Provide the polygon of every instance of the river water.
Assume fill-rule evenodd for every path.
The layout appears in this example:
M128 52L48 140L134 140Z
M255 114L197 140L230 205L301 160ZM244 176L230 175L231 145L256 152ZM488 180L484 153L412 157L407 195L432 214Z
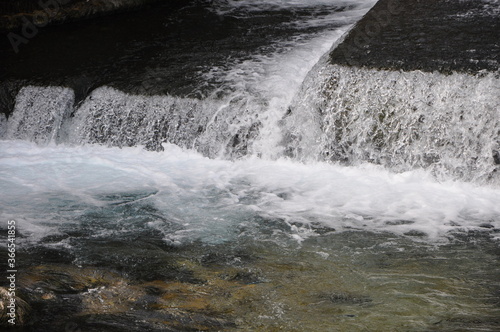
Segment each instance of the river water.
M163 18L158 14L152 20L169 31L118 41L130 46L120 59L100 60L84 72L85 79L77 80L67 59L57 74L40 71L16 96L13 112L8 119L0 117L0 218L5 229L7 220L17 221L19 296L31 306L24 331L279 331L498 331L500 327L500 190L492 153L497 147L500 83L496 75L383 72L379 70L345 68L326 64L324 54L375 2L326 0L229 1L199 2ZM367 115L367 108L385 106L384 117ZM375 128L388 128L383 137L373 134L373 118L379 119ZM105 20L97 21L89 29L110 29ZM324 88L328 78L337 75L337 86ZM65 35L58 29L46 32L50 36ZM67 84L55 85L54 74ZM334 90L334 101L323 96Z

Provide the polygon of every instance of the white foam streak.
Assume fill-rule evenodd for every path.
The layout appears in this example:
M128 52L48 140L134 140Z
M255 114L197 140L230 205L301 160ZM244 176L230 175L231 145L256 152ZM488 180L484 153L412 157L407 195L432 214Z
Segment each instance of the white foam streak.
M259 135L249 147L249 153L268 158L275 158L282 154L282 148L279 143L282 139L282 134L277 124L286 112L294 96L298 91L307 74L319 60L351 25L371 8L375 1L339 1L325 0L303 1L297 0L265 1L245 0L243 1L228 1L216 4L215 8L221 13L235 15L241 12L245 17L250 12L266 11L271 10L275 11L280 9L293 10L299 8L307 8L313 14L302 19L294 20L292 24L304 29L315 27L323 27L323 31L319 34L307 32L296 35L292 41L288 40L280 41L271 46L272 52L261 50L250 59L239 63L235 63L228 68L214 68L204 76L208 80L214 79L223 83L222 88L237 91L227 98L232 99L245 98L250 101L250 106L257 110L260 126ZM342 11L336 10L342 7Z
M346 27L323 35L298 45L290 52L269 58L259 59L262 70L255 70L257 62L246 63L235 67L236 71L245 73L242 78L253 77L252 85L259 96L266 100L266 107L263 113L259 117L263 125L258 138L253 142L252 153L267 158L275 158L282 154L282 148L279 143L282 139L282 135L278 122L282 119L308 72L316 64L319 59L344 32ZM261 76L253 76L248 74L252 72L263 72ZM230 72L228 79L233 78ZM237 84L236 80L232 80Z
M221 13L237 13L238 11L243 12L254 12L274 10L284 9L288 10L292 9L309 8L319 8L352 7L364 9L369 9L377 1L366 1L361 0L357 1L331 0L276 0L272 1L262 0L227 0L225 1L218 1L215 3L217 11Z

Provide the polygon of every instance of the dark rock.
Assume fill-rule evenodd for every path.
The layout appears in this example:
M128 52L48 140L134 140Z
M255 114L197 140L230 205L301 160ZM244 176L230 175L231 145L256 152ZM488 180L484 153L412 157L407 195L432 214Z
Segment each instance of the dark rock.
M163 294L165 292L161 288L153 286L146 286L145 289L146 293L150 295L159 296Z
M471 245L473 245L479 241L482 241L486 243L490 241L492 237L490 233L495 232L495 228L491 229L485 228L487 229L464 230L458 230L454 232L449 232L450 239L454 243L465 243Z
M78 267L71 265L41 265L25 269L19 280L17 294L17 324L32 332L45 331L220 331L236 325L226 314L224 307L217 308L211 306L213 296L220 296L221 287L226 287L229 293L237 287L241 289L254 286L241 285L241 281L222 281L213 285L195 285L183 282L156 281L139 284L132 280L127 279L125 275L111 271L107 267L103 269L92 267ZM0 288L0 316L5 323L5 301L8 297L4 288Z
M257 273L250 271L237 271L236 273L227 277L226 279L230 281L235 281L240 282L246 284L254 284L263 282L263 278Z
M71 264L75 258L75 256L67 250L59 248L54 248L39 246L35 247L29 248L26 249L28 250L19 252L21 258L25 265L37 265L42 261L46 264Z
M314 222L310 223L310 228L314 230L317 234L322 234L320 235L327 234L333 232L337 231L336 230L335 228L330 227L318 222Z
M209 252L201 256L200 263L204 266L213 266L211 265L220 266L228 265L231 266L237 266L243 263L254 262L258 258L244 251L240 250L233 251L235 252L218 250L216 250Z
M384 223L387 225L404 225L413 224L414 222L415 221L407 220L395 220L393 221L388 221Z
M428 235L424 232L416 230L411 230L409 231L404 233L404 235L408 236L417 237L424 237Z
M19 91L27 83L21 80L19 81L12 81L8 80L1 83L0 86L0 112L8 116L14 111L15 99ZM0 67L0 82L2 77L2 72L1 74L2 69Z
M81 255L81 259L87 263L96 266L110 268L125 274L137 282L160 280L172 280L190 283L203 283L203 281L193 276L193 272L185 268L178 265L169 251L150 243L143 241L135 241L132 246L130 241L111 240L107 239L102 241L88 240L82 248Z
M247 155L248 147L253 140L258 136L259 130L263 125L258 121L250 125L248 128L244 127L239 130L232 138L227 147L227 152L230 152L232 157L238 158Z
M500 327L500 320L497 318L481 318L472 316L460 315L448 317L443 321L436 323L438 326L442 324L446 329L451 330L459 330L492 331L497 331Z
M127 331L133 332L150 331L170 331L174 332L183 331L220 331L220 329L225 327L234 326L234 324L223 319L209 317L202 314L187 314L180 312L176 313L172 312L146 311L138 311L119 314L109 314L89 315L81 316L75 320L76 325L82 328L82 330L95 331L114 331L118 332Z
M493 151L493 159L495 164L500 165L500 151Z
M276 195L276 196L282 198L284 200L290 200L292 198L292 194L290 193L282 192L277 194Z
M40 281L37 276L32 275L33 270L29 270L28 275L24 274L22 275L16 292L26 301L19 302L21 309L19 312L25 312L25 307L29 307L30 313L28 320L16 322L16 325L25 327L22 331L31 331L35 332L42 331L65 331L64 327L67 317L77 314L80 310L81 304L81 300L77 294L66 294L64 291L69 288L60 283L57 285L49 285L56 278L48 278L51 280ZM64 277L66 281L71 280L74 282L73 277L65 273ZM51 269L47 267L38 267L47 272ZM59 289L61 293L52 292L50 289Z
M367 303L372 302L372 299L366 296L362 296L341 292L343 293L336 293L324 294L320 295L320 298L324 298L336 304L345 304L350 305L363 304Z

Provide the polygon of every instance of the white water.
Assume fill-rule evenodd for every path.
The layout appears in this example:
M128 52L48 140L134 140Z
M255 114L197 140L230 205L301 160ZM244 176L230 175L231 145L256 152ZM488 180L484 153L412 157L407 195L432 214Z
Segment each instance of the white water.
M308 72L344 31L372 5L371 1L358 3L350 10L297 23L305 28L331 24L337 27L314 35L298 35L294 40L278 41L271 52L258 51L247 60L230 62L226 68L213 68L204 78L221 83L220 91L230 91L220 98L215 95L202 100L164 96L150 97L129 95L108 87L99 87L75 110L72 105L75 96L71 90L58 87L25 87L18 95L14 114L7 124L0 118L0 132L5 131L4 140L0 142L0 219L17 219L20 231L32 241L90 223L95 237L147 228L158 229L171 244L200 240L213 243L234 239L248 233L258 236L262 228L268 227L273 234L285 233L299 240L314 234L310 227L331 227L338 231L357 229L390 232L430 241L444 241L451 233L472 230L488 231L500 227L500 192L498 188L448 180L438 181L418 163L406 165L405 159L392 159L392 170L366 163L359 152L379 153L363 140L352 150L356 166L347 167L317 161L328 151L335 128L324 123L334 123L333 106L349 104L358 114L365 113L373 101L378 107L389 100L394 109L404 109L397 125L404 127L420 118L408 113L416 96L418 106L431 99L439 101L438 113L426 107L431 123L442 124L451 120L438 118L450 108L464 115L468 124L475 123L472 133L481 139L472 142L458 161L470 159L479 150L480 174L491 174L495 167L491 162L495 142L490 140L498 126L497 107L497 78L489 76L480 78L459 74L446 78L440 74L367 72L343 70L338 78L340 89L327 91L336 96L327 104L317 98L325 91L325 76L333 72L312 72L294 101ZM300 9L306 2L294 1L267 2L229 1L221 12L241 15L293 5ZM353 136L369 136L371 122L357 116L346 123ZM411 158L419 158L421 143L406 147ZM295 161L283 159L284 149L294 150ZM140 217L140 207L150 207L156 212ZM87 215L100 210L100 225ZM471 110L477 106L486 111L478 119ZM138 216L115 208L134 208ZM319 106L324 107L326 117L317 114ZM293 114L282 121L291 104ZM301 138L286 143L287 135ZM462 147L456 144L450 152L457 153ZM439 128L430 127L423 130L434 130L440 136ZM386 141L397 147L398 139ZM474 98L470 98L471 86L475 88ZM326 0L318 1L318 5L332 3Z
M183 243L199 239L211 243L234 239L246 232L253 232L260 237L256 218L267 220L278 234L284 230L299 240L313 234L307 226L312 223L332 227L339 231L355 229L418 235L424 240L443 241L450 232L473 230L486 230L490 227L500 228L500 190L471 184L451 181L440 183L423 170L396 174L374 165L346 167L322 163L304 164L287 160L273 161L253 158L237 161L214 160L172 145L165 145L164 152L148 152L140 147L122 148L108 148L94 145L77 147L53 146L42 147L24 141L2 141L0 165L2 220L17 219L21 232L34 241L46 235L58 234L58 229L82 223L83 218L89 211L113 209L117 206L152 206L156 210L155 217L138 221L124 211L102 230L97 225L93 231L98 236L151 227L163 231L166 240L173 243Z
M266 49L258 50L251 59L240 62L235 62L224 68L214 68L204 76L206 80L215 80L222 83L220 90L229 90L236 91L225 100L226 105L216 113L224 118L235 119L229 128L212 120L208 127L214 127L210 136L204 136L203 141L218 141L214 134L229 130L233 135L241 132L243 122L247 128L254 124L260 125L258 137L254 137L246 153L274 159L282 154L283 147L279 144L283 136L278 124L283 117L307 74L318 61L345 32L374 5L376 1L337 1L325 0L303 1L298 0L262 1L248 0L244 1L229 1L219 4L216 11L221 14L245 17L249 15L258 16L261 12L285 10L289 11L306 9L311 13L307 18L293 22L300 30L312 27L322 28L320 33L303 33L295 36L290 40L279 41L273 47L274 51L270 53ZM237 103L238 111L230 106ZM223 156L222 150L216 155ZM241 104L241 99L245 100L245 105Z
M285 140L289 155L301 160L339 160L354 165L365 162L375 162L386 166L395 171L403 171L419 168L430 169L440 180L452 177L476 182L499 183L498 173L499 167L493 158L500 150L500 78L494 73L475 76L462 73L447 75L436 73L388 71L330 65L324 59L311 72L291 106L292 112L285 120L283 126L287 132Z
M22 89L16 98L15 108L12 116L8 122L5 131L5 139L21 139L33 141L41 144L45 144L58 141L58 135L64 119L71 114L74 101L74 94L72 90L60 87L28 87Z
M288 10L305 9L312 10L311 13L313 16L319 11L329 11L333 12L337 9L344 9L345 16L352 16L352 12L358 10L362 11L357 16L361 15L372 7L376 1L371 0L367 1L359 0L352 1L346 0L338 0L334 1L330 0L277 0L272 2L264 0L224 0L216 2L215 11L221 14L230 14L236 16L246 17L249 12L253 14L266 11L274 11L282 9ZM347 7L350 10L345 10Z

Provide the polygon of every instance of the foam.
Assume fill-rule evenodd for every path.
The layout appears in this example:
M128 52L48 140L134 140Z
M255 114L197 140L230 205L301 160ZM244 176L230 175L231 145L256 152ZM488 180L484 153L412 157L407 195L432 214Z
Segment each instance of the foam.
M215 7L221 14L239 16L258 15L259 11L295 10L299 8L306 8L313 14L302 17L299 14L292 24L299 29L291 39L276 41L265 49L259 50L247 60L231 63L223 68L215 67L203 76L207 80L219 82L220 88L214 93L219 95L221 91L231 91L226 98L226 104L243 99L247 101L243 107L251 111L247 113L231 109L231 115L222 111L222 117L233 117L237 113L237 119L247 127L259 125L259 134L246 149L246 153L267 158L275 158L281 155L283 150L279 143L283 137L278 124L283 117L307 74L318 61L345 32L349 27L373 6L374 1L329 1L325 0L305 1L295 1L285 0L271 2L265 1L229 1L222 3L216 3ZM241 131L241 128L231 128L234 133ZM308 31L312 27L320 28L321 30ZM209 135L204 139L213 140ZM344 9L340 12L335 10L340 8Z
M236 158L250 154L274 159L283 153L279 143L282 139L282 134L278 125L307 73L319 59L346 30L350 24L368 8L330 14L331 19L339 18L343 24L323 28L322 32L297 32L291 40L273 42L269 50L258 50L245 61L230 63L223 68L214 68L203 77L208 81L216 81L220 88L213 95L200 99L165 96L149 96L131 95L107 86L96 88L77 108L73 110L74 94L71 89L56 87L39 87L31 86L23 88L16 98L16 107L12 117L8 122L6 138L31 140L43 144L51 142L70 144L104 144L110 146L131 146L142 145L151 150L161 150L161 144L167 142L194 149L212 158ZM309 20L323 19L313 15ZM344 22L346 17L350 17L349 22Z
M306 41L296 44L292 50L281 54L262 55L236 65L230 70L225 71L220 79L225 84L239 91L245 91L246 98L253 102L254 113L258 114L258 119L262 126L259 131L259 135L254 141L251 147L251 153L268 158L275 158L281 154L283 148L278 145L282 138L278 123L283 117L294 96L298 91L304 79L309 71L323 54L330 48L332 43L336 40L345 32L347 28L341 28L321 35ZM258 105L260 101L260 110Z
M151 228L163 231L167 241L180 244L189 241L224 242L242 235L242 227L255 236L261 236L259 230L266 227L300 240L313 234L310 225L335 228L337 232L355 229L404 235L434 242L443 242L451 233L500 227L500 190L495 188L454 181L438 182L427 172L420 170L396 174L378 166L366 164L354 167L345 167L323 163L306 164L282 159L274 161L255 158L233 161L208 159L195 152L167 144L163 152L149 152L139 147L124 148L51 146L41 147L22 141L0 141L0 178L4 189L0 195L2 206L1 218L21 219L18 227L34 241L78 221L87 211L113 209L117 206L135 204L155 207L155 217L148 216L143 224L124 226L122 217L103 220L106 232L124 232L128 227ZM96 237L100 226L95 226Z

